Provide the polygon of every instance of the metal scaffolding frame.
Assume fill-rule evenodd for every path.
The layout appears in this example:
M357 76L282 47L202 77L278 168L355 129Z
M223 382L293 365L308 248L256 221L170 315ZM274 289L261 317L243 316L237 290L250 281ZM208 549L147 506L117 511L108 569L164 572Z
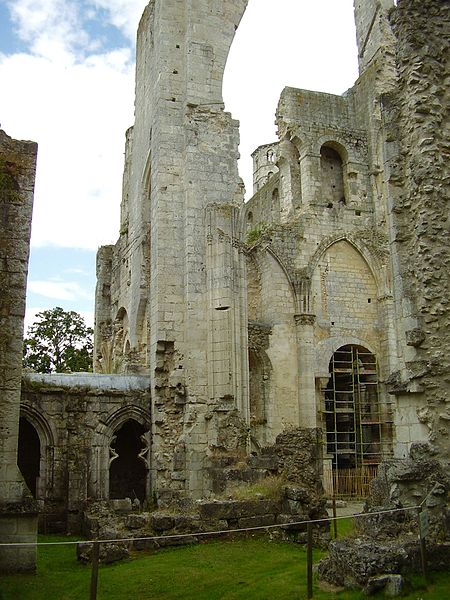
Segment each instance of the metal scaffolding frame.
M334 353L330 362L330 378L326 389L322 417L325 428L324 445L325 456L331 457L333 472L346 470L366 480L369 472L373 474L384 456L389 453L392 436L392 418L389 404L381 403L379 390L378 369L376 356L363 347L350 345L342 347Z

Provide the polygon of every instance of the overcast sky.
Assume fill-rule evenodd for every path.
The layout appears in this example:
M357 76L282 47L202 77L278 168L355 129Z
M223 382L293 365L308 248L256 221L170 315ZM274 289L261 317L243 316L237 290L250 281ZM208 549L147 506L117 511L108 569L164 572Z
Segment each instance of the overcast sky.
M31 139L39 143L27 309L29 322L36 311L58 305L81 312L92 321L96 248L117 240L125 130L133 123L135 31L146 0L0 0L0 124L8 135L20 139ZM250 0L230 53L224 80L224 96L226 107L241 124L240 169L249 196L251 192L251 153L258 145L275 140L274 112L284 85L340 94L352 85L357 77L357 61L352 0Z

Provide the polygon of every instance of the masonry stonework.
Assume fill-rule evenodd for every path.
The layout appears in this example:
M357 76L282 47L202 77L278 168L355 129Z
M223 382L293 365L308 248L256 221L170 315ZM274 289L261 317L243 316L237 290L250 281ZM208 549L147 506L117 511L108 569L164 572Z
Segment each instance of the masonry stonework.
M288 88L282 91L276 114L279 139L254 151L254 197L243 204L241 183L236 172L237 125L223 110L220 85L226 54L246 3L226 2L219 11L215 3L208 14L149 3L138 32L136 124L127 134L121 236L116 246L100 250L97 296L97 369L107 360L100 346L112 348L113 360L123 371L142 370L152 377L154 465L152 478L157 491L202 494L210 487L204 468L216 451L259 450L287 427L320 426L324 431L324 461L353 468L376 463L388 455L407 456L411 441L429 439L426 424L427 403L413 391L393 396L392 379L404 390L407 370L423 363L410 360L411 342L406 341L403 318L407 300L394 223L392 169L394 147L386 102L395 93L408 102L398 86L397 48L410 55L396 35L403 9L389 0L381 2L355 1L360 76L354 87L341 96ZM355 424L353 432L342 423L330 432L330 397L345 411L343 378L338 383L331 365L340 352L350 351L374 361L371 369L350 364L351 376L367 396L370 387L377 415ZM165 30L161 18L167 9L174 23L185 22L184 35ZM260 326L269 333L264 347L253 348L250 333ZM184 453L184 477L168 457ZM352 459L339 456L360 445ZM153 85L153 68L164 75ZM361 449L371 446L371 460ZM220 18L220 37L213 28ZM204 27L192 27L198 17ZM420 330L416 322L409 329Z
M414 443L433 443L438 462L448 469L448 354L448 226L445 169L445 49L441 31L448 22L448 4L434 1L355 0L360 75L355 85L341 96L291 88L283 89L276 111L278 138L254 150L254 196L246 203L237 169L238 124L224 109L221 90L223 71L233 36L246 7L247 0L150 1L138 26L135 125L127 131L120 230L117 244L100 248L97 258L95 345L95 377L61 381L26 379L23 386L23 418L32 422L47 456L38 476L53 482L53 492L37 487L50 523L51 502L75 529L84 502L128 497L143 503L152 497L161 507L225 492L227 477L257 477L254 471L235 466L246 461L269 461L277 440L315 439L305 453L321 463L317 470L328 493L340 492L340 474L372 478L383 460L407 461ZM124 478L122 458L135 475ZM130 389L121 387L120 380L134 382Z
M17 465L17 453L22 367L22 347L25 307L26 281L28 265L37 147L36 143L13 140L0 129L0 538L3 542L18 543L35 541L37 530L37 508ZM0 572L34 571L36 563L36 551L34 547L13 547L0 549Z

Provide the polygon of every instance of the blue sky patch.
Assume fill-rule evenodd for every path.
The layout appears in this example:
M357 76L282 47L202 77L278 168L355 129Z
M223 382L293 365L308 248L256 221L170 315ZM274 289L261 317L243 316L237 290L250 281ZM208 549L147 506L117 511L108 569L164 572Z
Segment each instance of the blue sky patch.
M95 261L96 257L96 251L71 248L53 247L40 247L31 249L28 278L27 301L27 311L36 308L52 308L59 305L66 310L74 310L78 312L92 312L94 308L95 287L96 279L95 273L96 269Z
M10 54L24 52L27 50L27 45L15 34L15 26L11 20L9 8L4 3L0 2L0 52L6 54Z

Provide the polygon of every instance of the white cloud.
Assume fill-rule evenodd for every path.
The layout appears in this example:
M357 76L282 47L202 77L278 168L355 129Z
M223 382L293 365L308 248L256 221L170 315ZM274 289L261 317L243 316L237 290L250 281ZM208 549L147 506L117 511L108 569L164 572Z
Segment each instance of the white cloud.
M149 0L92 0L94 5L105 10L109 13L111 23L119 29L133 42L136 39L137 25L145 7L149 2Z
M26 336L27 333L30 326L33 325L36 320L37 320L36 315L41 312L45 310L49 310L47 306L43 307L36 307L28 308L28 306L27 306L25 314L24 325L24 335Z
M47 58L60 60L64 57L66 61L75 49L90 49L89 35L82 29L82 20L78 8L78 3L65 0L15 0L7 2L19 37L30 44L30 48L33 53Z
M93 13L80 3L66 0L16 0L9 4L19 35L29 44L30 52L12 55L0 54L0 80L9 93L0 95L0 111L3 129L13 137L37 141L39 145L32 236L32 245L41 246L49 244L94 249L101 244L114 242L117 237L125 134L133 119L134 66L131 48L117 48L108 52L92 53L98 42L90 39L83 27L84 19ZM111 19L121 9L130 23L139 3L130 0L110 6Z
M123 164L124 132L132 123L133 71L128 50L124 49L90 57L82 63L69 65L55 64L44 58L28 55L0 56L0 80L9 93L0 96L0 111L3 127L8 134L18 138L33 139L39 144L32 240L33 245L52 244L93 249L102 243L111 243L117 235Z
M73 301L91 297L91 295L84 290L78 282L50 281L37 280L28 282L28 291L41 296L52 299Z

